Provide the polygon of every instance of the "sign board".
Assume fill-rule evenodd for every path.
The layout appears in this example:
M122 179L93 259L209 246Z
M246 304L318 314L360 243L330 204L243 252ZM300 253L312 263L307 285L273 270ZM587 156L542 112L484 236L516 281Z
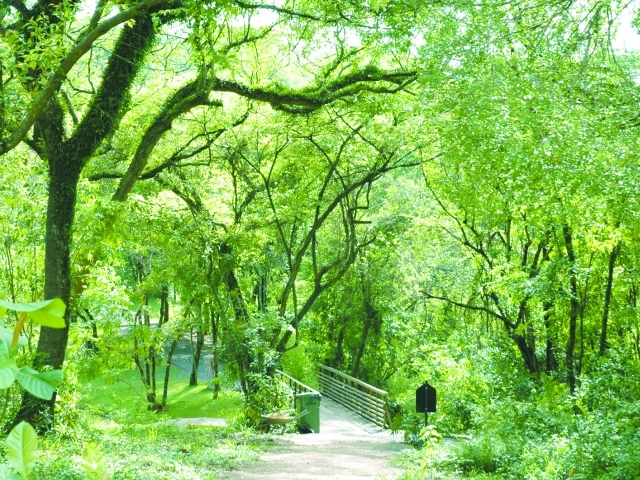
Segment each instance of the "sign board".
M416 413L431 413L436 412L436 389L428 384L427 381L416 390Z

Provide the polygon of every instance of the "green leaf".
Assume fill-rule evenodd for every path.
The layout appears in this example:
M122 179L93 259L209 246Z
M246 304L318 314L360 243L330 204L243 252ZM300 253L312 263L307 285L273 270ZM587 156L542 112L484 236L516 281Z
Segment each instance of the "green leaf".
M14 356L18 349L19 348L27 344L27 340L24 336L20 336L18 342L18 348L11 352L11 347L13 334L13 330L0 326L0 342L4 343L7 347L8 352L7 356ZM4 347L0 346L0 357L4 356Z
M4 464L0 464L0 480L21 480L21 478L17 473L13 472L13 470L9 464L3 463Z
M6 443L8 448L7 459L9 463L18 473L24 480L28 477L32 470L36 460L35 453L38 443L37 436L31 425L24 421L16 425L6 439Z
M51 386L56 387L62 382L63 378L63 374L62 370L47 370L49 371L39 372L38 377L46 382Z
M0 300L0 308L9 309L25 313L36 322L43 326L53 328L65 328L64 314L66 307L63 301L57 298L38 302L22 303L14 303L4 300Z
M5 332L0 332L0 359L4 358L8 358L10 357L11 345L11 340L4 335L2 334Z
M62 381L62 371L56 370L44 372L40 372L28 367L23 367L18 372L16 377L21 386L31 394L39 398L46 400L50 400L57 386Z
M7 389L12 385L15 380L18 373L17 363L13 359L7 358L2 358L0 361L0 389Z

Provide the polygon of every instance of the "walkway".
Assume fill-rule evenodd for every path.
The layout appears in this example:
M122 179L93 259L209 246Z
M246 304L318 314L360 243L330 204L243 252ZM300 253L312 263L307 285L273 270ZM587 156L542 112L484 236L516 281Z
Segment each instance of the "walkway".
M221 472L221 478L230 480L263 479L325 480L330 479L342 480L353 479L396 479L403 473L402 469L391 464L391 460L407 447L403 442L400 435L392 436L388 430L384 430L370 423L328 398L322 397L320 415L320 434L288 434L282 436L283 442L272 451L262 455L259 462L239 467L240 471Z

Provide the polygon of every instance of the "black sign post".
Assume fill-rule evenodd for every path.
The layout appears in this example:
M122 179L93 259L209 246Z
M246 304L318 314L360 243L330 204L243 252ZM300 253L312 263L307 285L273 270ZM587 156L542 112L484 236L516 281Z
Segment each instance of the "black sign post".
M428 423L428 413L436 412L436 389L426 382L416 389L416 413L425 413L425 427Z

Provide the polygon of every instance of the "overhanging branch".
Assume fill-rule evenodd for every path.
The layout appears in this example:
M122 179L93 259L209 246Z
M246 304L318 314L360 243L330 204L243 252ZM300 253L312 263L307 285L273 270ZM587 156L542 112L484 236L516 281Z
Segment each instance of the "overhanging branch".
M318 109L339 99L356 95L363 91L370 91L376 93L396 93L415 81L417 77L415 71L384 71L371 66L344 76L335 81L297 90L289 90L284 87L280 90L257 87L251 87L234 81L214 78L212 82L212 91L220 91L232 93L254 100L269 103L275 108L286 109L293 113L307 113Z
M447 297L444 297L431 294L425 291L420 292L428 299L433 299L446 302L452 305L470 310L483 312L500 320L508 327L515 330L516 326L510 320L500 313L498 313L486 307L469 304L456 301Z
M287 15L298 18L302 18L315 21L324 21L319 17L305 13L296 11L288 8L280 7L274 5L256 4L239 0L234 0L233 4L243 9L250 10L267 10Z

